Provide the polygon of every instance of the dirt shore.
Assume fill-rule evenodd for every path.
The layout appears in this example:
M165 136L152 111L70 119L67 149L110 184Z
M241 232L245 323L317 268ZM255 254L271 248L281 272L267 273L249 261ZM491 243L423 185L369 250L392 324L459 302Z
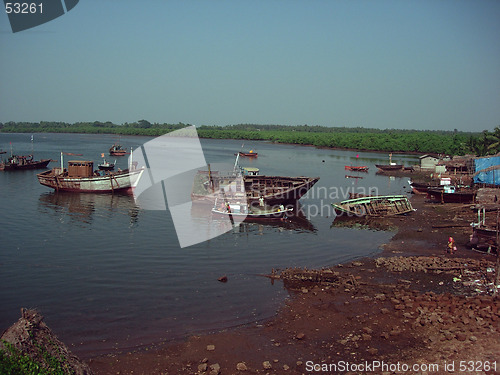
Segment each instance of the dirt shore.
M414 196L411 201L417 211L405 217L386 219L376 224L398 226L398 232L375 259L368 258L333 267L327 272L334 277L322 282L282 280L290 291L291 296L275 317L261 324L244 326L216 333L189 337L184 341L145 350L84 359L96 374L292 374L319 373L460 373L489 374L500 373L500 300L492 298L487 292L494 275L495 256L469 250L465 245L468 241L474 214L466 205L430 204L421 196ZM445 254L448 236L455 238L459 250L454 254Z

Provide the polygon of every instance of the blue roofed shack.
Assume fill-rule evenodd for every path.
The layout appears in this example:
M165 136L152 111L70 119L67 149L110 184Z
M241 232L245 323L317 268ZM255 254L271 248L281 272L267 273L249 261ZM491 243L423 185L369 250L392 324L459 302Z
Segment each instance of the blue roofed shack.
M489 185L500 186L500 156L496 155L495 156L476 158L475 161L475 166L474 183L483 184Z

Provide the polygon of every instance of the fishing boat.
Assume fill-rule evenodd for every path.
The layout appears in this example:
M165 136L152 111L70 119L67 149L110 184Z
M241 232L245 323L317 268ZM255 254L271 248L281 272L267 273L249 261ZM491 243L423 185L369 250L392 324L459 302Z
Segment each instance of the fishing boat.
M319 177L305 177L301 176L297 177L277 176L242 175L241 179L243 183L247 201L251 203L258 201L262 198L266 205L271 205L293 203L299 200L319 179ZM191 197L192 201L199 203L208 203L213 204L215 199L215 195L222 187L226 186L236 179L234 174L224 175L216 171L198 171L194 179ZM238 190L242 190L240 186Z
M413 193L416 194L427 194L428 189L431 188L436 188L440 186L438 184L432 183L417 182L410 180L409 181L409 185L411 188Z
M428 188L427 193L427 198L431 200L438 201L442 203L473 203L477 192L477 190L470 188L459 188L454 186L448 185L444 185L446 186L432 188Z
M374 165L381 171L384 172L393 171L397 171L405 169L403 164L397 164L393 162L392 161L392 153L390 153L389 156L389 164L378 164Z
M245 202L245 196L240 200L232 198L228 200L224 197L220 197L216 199L214 206L211 211L214 217L228 217L235 220L239 219L239 221L261 219L283 219L293 212L293 208L285 207L282 205L271 207L261 207L257 205L252 205Z
M369 167L367 166L347 166L346 164L345 169L346 170L362 172L368 172Z
M397 171L402 170L404 169L404 165L400 164L397 164L393 163L395 164L382 165L376 164L375 166L381 171Z
M498 227L495 223L497 220L490 217L487 225L486 220L486 214L487 210L485 206L477 206L476 208L478 215L478 221L470 224L473 230L470 240L468 244L471 247L478 250L483 250L489 253L492 252L498 252L497 248L498 246L497 242L498 234ZM495 207L494 211L498 210Z
M57 191L65 191L91 193L130 193L137 184L145 169L125 170L120 170L116 172L93 170L93 161L68 161L68 169L55 168L41 173L37 175L40 184L54 189ZM63 164L61 155L61 166Z
M331 203L337 215L362 217L366 216L377 217L393 216L396 215L405 214L414 211L414 210L406 195L389 195L385 196L369 196L345 200L337 204Z
M46 168L49 163L50 163L51 159L43 159L39 161L33 160L33 155L21 156L17 155L13 155L4 161L0 162L0 170L7 171L20 170L39 169Z
M258 157L258 153L254 152L252 151L254 150L250 150L248 153L242 152L238 152L238 155L241 157L256 158Z
M109 154L112 156L123 156L127 154L127 149L122 147L120 144L115 143L115 144L111 146L109 150Z
M98 169L101 170L109 171L114 170L115 165L116 163L116 159L114 163L109 163L109 162L105 160L104 155L105 154L101 154L101 155L103 158L103 162L100 164L98 164Z

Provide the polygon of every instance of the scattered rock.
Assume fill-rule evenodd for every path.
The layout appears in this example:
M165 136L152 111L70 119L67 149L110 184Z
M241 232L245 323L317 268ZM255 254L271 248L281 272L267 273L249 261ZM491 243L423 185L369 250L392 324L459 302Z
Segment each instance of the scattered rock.
M221 369L219 364L217 363L210 365L210 375L218 375L220 373L220 369Z
M199 365L198 366L198 371L201 372L205 372L207 369L208 368L207 363L203 363Z
M209 344L211 345L207 345L206 349L208 350L206 351L214 351L215 349L215 345Z
M264 369L272 369L272 364L268 361L264 361L263 364L262 363Z
M228 279L226 275L220 277L219 276L218 281L225 283L229 280Z
M245 363L243 362L239 362L236 367L238 371L246 371L248 369Z
M298 333L296 336L296 339L301 340L303 340L305 338L305 334L301 332L302 333Z

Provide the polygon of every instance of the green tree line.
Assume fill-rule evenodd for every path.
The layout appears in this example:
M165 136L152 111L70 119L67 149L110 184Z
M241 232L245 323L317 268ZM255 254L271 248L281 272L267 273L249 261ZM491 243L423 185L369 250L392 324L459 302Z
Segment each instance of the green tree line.
M260 140L282 143L309 145L320 147L350 149L370 151L404 152L427 153L439 153L455 155L472 154L479 156L498 153L500 149L500 127L496 127L493 132L485 131L481 133L473 132L417 130L384 129L313 126L303 125L292 126L280 125L239 124L226 126L201 126L197 128L199 136L203 138L225 139ZM109 122L78 122L73 124L61 122L14 122L0 123L0 132L25 132L89 133L158 136L190 125L182 123L172 124L151 123L146 120L140 120L132 123L116 124Z

